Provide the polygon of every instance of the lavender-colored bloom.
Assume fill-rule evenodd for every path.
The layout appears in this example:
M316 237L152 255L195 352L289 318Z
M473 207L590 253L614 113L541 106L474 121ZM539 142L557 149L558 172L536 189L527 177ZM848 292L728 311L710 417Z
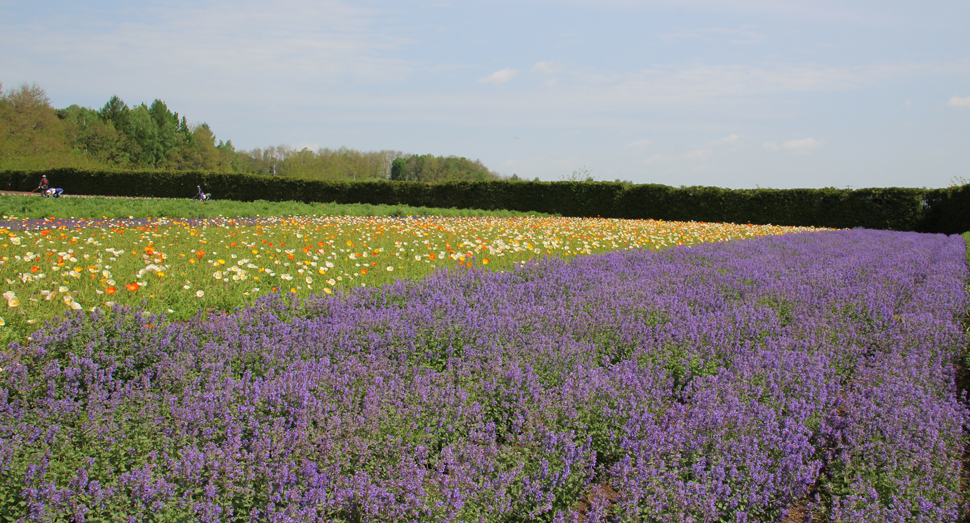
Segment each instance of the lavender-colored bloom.
M128 309L66 317L0 357L0 515L39 521L102 518L171 521L580 521L779 521L794 503L808 501L817 521L954 521L960 516L960 463L969 411L958 396L953 365L967 343L960 324L968 306L966 248L961 237L857 230L793 235L660 251L629 252L528 264L502 274L473 270L436 274L425 280L300 301L277 295L261 298L252 308L176 323Z

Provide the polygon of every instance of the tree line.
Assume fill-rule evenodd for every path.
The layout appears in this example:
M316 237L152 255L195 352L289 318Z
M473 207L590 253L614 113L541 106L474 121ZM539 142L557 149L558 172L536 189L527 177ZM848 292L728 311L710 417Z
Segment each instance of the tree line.
M338 149L321 148L314 152L305 148L298 150L284 145L237 151L231 141L218 140L207 123L189 124L185 116L173 111L161 100L130 106L117 96L112 96L100 110L73 105L62 109L53 108L45 91L35 84L25 84L5 91L0 83L0 170L46 169L64 167L85 169L152 170L182 171L197 170L249 173L315 179L385 179L415 181L476 180L503 179L478 161L461 157L406 154L400 151L388 150L365 152L342 147Z

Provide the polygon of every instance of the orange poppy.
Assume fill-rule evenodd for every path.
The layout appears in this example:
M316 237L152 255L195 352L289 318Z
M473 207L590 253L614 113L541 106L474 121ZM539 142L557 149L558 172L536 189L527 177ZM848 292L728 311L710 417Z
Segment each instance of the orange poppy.
M117 290L116 287L112 286L107 288L106 288L105 292L110 295L110 294L114 294Z
M140 288L138 284L136 283L130 283L126 285L126 288L130 291L136 291Z

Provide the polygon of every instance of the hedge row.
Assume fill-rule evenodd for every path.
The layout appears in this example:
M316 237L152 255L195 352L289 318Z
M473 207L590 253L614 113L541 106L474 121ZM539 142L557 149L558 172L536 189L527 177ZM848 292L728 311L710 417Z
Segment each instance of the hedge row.
M452 208L505 209L525 212L534 211L571 216L769 224L799 226L856 227L927 232L960 233L970 230L970 186L935 189L916 188L826 189L770 189L736 190L708 187L673 187L655 184L634 185L617 183L498 181L433 183L389 181L320 181L234 173L145 171L141 172L85 171L69 169L55 169L44 171L0 171L0 188L25 192L36 188L41 174L46 174L53 187L63 188L67 194L192 198L199 184L216 199L388 204Z

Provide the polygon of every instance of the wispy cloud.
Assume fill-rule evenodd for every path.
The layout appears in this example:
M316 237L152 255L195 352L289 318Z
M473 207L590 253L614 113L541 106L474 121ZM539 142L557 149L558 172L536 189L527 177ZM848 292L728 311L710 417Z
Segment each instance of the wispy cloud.
M683 156L684 159L698 159L703 160L708 158L714 151L710 149L698 149L688 153Z
M485 83L500 84L508 82L518 74L518 70L511 68L499 70L484 78L478 80L479 83Z
M399 113L402 107L408 107L408 117L426 120L431 116L464 120L472 113L494 122L543 122L547 125L601 125L605 121L631 121L639 119L638 112L657 109L669 110L672 106L717 108L736 101L753 104L764 110L776 105L777 95L796 95L807 92L826 92L862 90L904 76L923 77L933 74L970 73L970 63L857 67L839 67L819 65L778 64L757 66L733 65L653 68L629 73L611 75L591 73L588 69L564 68L551 77L558 80L554 92L547 89L548 83L512 93L449 93L427 97L405 92L386 95L378 100L360 99L361 106L389 106L392 112ZM517 78L517 69L506 69L477 80L482 83L500 84ZM443 107L449 107L447 114L440 114Z
M674 32L662 34L660 38L667 41L692 40L700 39L724 41L725 40L732 44L757 44L763 42L766 38L766 36L750 28L733 29L729 28L704 28L695 30Z
M933 173L911 174L924 153L953 140L952 116L970 114L970 92L933 93L932 86L955 85L970 76L969 38L957 20L970 11L970 3L951 3L948 18L900 1L872 9L872 0L805 2L801 0L532 0L490 3L434 0L406 3L339 0L205 0L148 0L135 4L54 0L39 3L0 1L0 74L7 87L38 81L58 108L76 104L98 107L115 93L132 105L158 97L189 118L208 122L219 136L245 148L274 144L399 150L480 157L488 165L520 157L513 169L521 176L553 178L584 164L608 178L697 183L713 178L690 178L692 170L723 173L726 186L780 183L934 185ZM866 133L844 134L845 122L869 119L874 97L906 125L877 126ZM970 161L970 154L953 145L935 169L947 174ZM907 35L905 53L885 53L902 35ZM529 22L502 24L502 35L486 28L516 16ZM570 153L578 156L567 166L555 162ZM807 183L790 175L803 168ZM934 96L941 111L929 111ZM812 128L803 127L806 115L811 115ZM942 51L933 43L950 42Z
M773 151L778 151L783 150L788 151L794 154L806 154L820 147L824 142L810 137L804 139L792 140L783 142L780 146L774 142L770 142L764 143L763 147L768 150Z
M736 134L731 134L731 135L718 139L711 141L710 144L716 146L720 145L735 144L739 143L743 141L743 136Z
M807 2L796 0L625 0L569 0L574 3L593 5L598 8L608 7L644 11L658 7L684 9L701 13L705 16L709 16L713 13L728 13L732 16L737 16L740 12L746 15L779 15L800 20L855 21L869 22L893 17L887 13L876 12L867 6L854 6L849 2Z
M652 142L650 139L643 139L625 145L623 148L633 150L640 151L650 146Z
M815 64L773 64L760 66L740 65L717 65L686 68L656 68L620 75L609 76L589 74L576 74L576 82L598 87L612 98L628 101L644 101L685 102L728 97L753 97L789 93L850 91L873 86L895 78L933 74L970 73L970 63L957 62L948 64L897 64L858 66L831 66Z
M558 72L562 69L560 65L555 62L551 61L542 61L535 63L531 69L531 72L536 73L547 75L554 74Z
M95 75L103 80L95 85L111 84L117 92L146 91L171 94L183 92L195 99L217 98L222 102L250 102L255 98L305 98L325 85L345 85L348 79L365 84L393 80L409 73L413 65L391 55L407 45L407 39L382 32L376 26L381 10L357 7L338 0L305 1L283 0L271 4L242 0L236 3L216 1L178 9L164 3L148 3L141 12L124 14L125 20L106 20L96 6L79 6L70 13L51 16L43 26L0 24L0 45L22 63L24 73L43 79L43 71L60 70L66 78ZM73 82L70 90L81 94L90 88Z
M966 97L953 96L949 101L948 105L952 107L970 107L970 96Z
M821 146L824 142L815 139L810 137L805 139L787 141L783 143L781 147L785 150L797 153L806 153Z

